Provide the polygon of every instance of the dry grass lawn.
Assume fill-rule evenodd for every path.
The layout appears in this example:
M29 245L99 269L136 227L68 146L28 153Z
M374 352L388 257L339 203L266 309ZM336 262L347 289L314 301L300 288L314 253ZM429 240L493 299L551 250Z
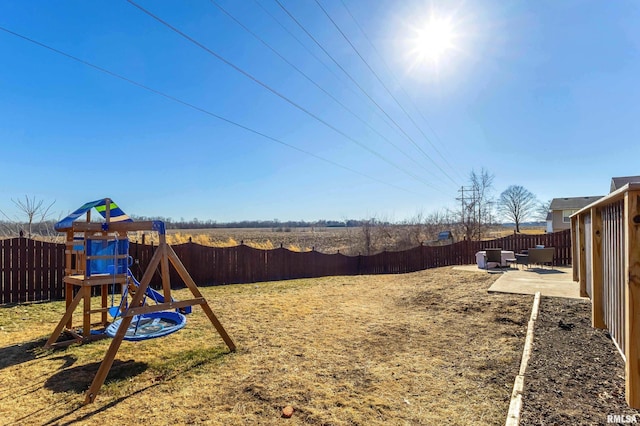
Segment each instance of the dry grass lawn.
M0 308L0 424L146 424L285 425L503 424L506 417L513 380L517 374L532 297L486 293L496 275L442 268L403 275L338 277L201 288L239 349L231 354L199 308L195 308L184 329L167 337L135 343L124 341L105 385L93 404L82 406L83 396L107 348L108 340L46 352L41 347L64 311L61 302ZM291 419L281 418L281 409L290 404L296 409ZM186 298L186 290L179 290L175 296Z

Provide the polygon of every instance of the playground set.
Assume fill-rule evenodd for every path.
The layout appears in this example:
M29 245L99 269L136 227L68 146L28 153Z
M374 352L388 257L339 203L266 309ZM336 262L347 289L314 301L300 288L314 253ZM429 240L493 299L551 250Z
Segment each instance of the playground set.
M234 352L235 346L175 252L166 241L165 225L162 221L134 221L127 215L109 198L88 202L56 224L55 230L66 233L65 262L65 289L66 311L45 345L49 348L111 337L112 341L85 396L84 404L93 402L105 380L123 340L136 341L165 336L184 327L192 306L199 304L230 350ZM137 231L158 232L159 244L139 282L129 268L130 264L128 232ZM177 301L172 298L169 268L171 264L193 295L192 299ZM159 267L163 287L160 292L150 287L150 281ZM80 306L82 311L82 327L73 328L73 314ZM92 293L95 288L99 289L100 307L92 307ZM92 208L101 214L102 221L91 221ZM100 314L99 322L92 322L92 315ZM85 215L86 221L75 221Z

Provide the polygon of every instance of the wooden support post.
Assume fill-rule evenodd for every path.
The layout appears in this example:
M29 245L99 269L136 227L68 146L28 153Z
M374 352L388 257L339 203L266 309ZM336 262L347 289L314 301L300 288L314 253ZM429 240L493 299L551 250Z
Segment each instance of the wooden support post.
M625 333L625 354L626 362L625 366L626 400L630 407L638 409L640 405L640 273L640 191L628 191L625 195L624 203L625 211L624 229L625 241L624 255L626 260L625 267Z
M111 199L107 198L105 200L105 220L108 225L110 222L110 215L111 217L110 211Z
M95 399L108 374L118 350L131 323L133 317L124 317L122 320L115 336L112 340L108 350L90 386L85 395L84 404L92 403ZM134 299L138 298L138 293L134 298ZM139 296L139 301L143 300ZM139 294L143 294L141 291Z
M578 246L579 246L578 229L578 221L576 216L571 217L571 248L573 280L575 282L579 281L579 273L578 266L580 262Z
M74 299L73 292L73 285L69 283L65 283L65 298L67 313L69 310L69 308L72 303ZM72 318L73 310L72 310L68 318L66 326L67 328L71 328L72 326Z
M80 290L67 307L67 310L54 330L52 334L45 345L45 348L50 348L56 341L62 332L66 324L70 323L73 312L76 308L82 298L83 294Z
M162 257L160 265L161 267L161 272L163 292L164 297L165 301L171 300L171 291L170 276L167 245L166 240L166 236L163 234L159 234L159 242L158 251L162 253Z
M101 285L101 306L103 309L103 311L101 315L101 322L102 326L106 326L106 325L108 321L107 315L108 301L108 287L106 284L102 284L104 285Z
M587 279L586 266L587 268L586 255L586 251L585 232L586 228L585 221L585 215L580 215L578 221L578 241L579 271L580 297L589 297L586 289Z
M80 291L83 295L84 302L83 303L83 329L82 334L84 338L90 337L91 333L91 287L87 285L83 285L80 289Z
M197 286L180 260L175 252L171 247L167 245L167 250L169 257L169 259L184 282L191 291L194 297L199 298L204 298L197 287ZM228 347L230 351L235 351L236 347L232 340L205 300L205 302L201 304L203 310L222 338Z
M592 327L596 328L605 329L606 325L604 321L603 290L603 276L602 239L603 225L601 209L597 207L590 208L591 224L591 239L592 243L591 250L591 266L592 288L591 292L592 312Z
M70 275L72 267L73 247L74 235L73 231L68 231L66 234L65 257L65 276Z

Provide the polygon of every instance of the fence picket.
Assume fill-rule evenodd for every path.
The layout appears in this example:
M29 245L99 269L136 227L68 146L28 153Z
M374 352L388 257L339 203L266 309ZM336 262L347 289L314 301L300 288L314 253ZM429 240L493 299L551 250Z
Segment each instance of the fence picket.
M27 247L27 238L19 238L19 268L20 268L18 276L19 276L19 302L24 302L28 301L27 294L28 290L27 286L28 286L27 274L28 270Z
M35 301L35 272L36 268L35 261L35 247L34 240L30 239L26 239L26 256L24 260L25 261L26 277L25 287L26 295L26 301Z
M11 262L11 256L12 252L11 247L13 240L9 239L0 241L0 245L2 252L2 282L3 286L2 291L2 299L0 302L3 304L10 303L12 302L11 271L12 273Z

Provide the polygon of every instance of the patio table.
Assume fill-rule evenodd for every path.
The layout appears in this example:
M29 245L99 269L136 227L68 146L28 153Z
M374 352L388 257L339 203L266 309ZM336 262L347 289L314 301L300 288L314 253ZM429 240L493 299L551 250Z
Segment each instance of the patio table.
M498 266L504 267L508 266L507 259L514 259L515 257L514 251L502 250L501 253L501 263L499 264L496 262L488 262L488 268L494 268ZM487 251L480 251L476 253L476 261L478 268L482 269L486 269L485 263L484 259Z

